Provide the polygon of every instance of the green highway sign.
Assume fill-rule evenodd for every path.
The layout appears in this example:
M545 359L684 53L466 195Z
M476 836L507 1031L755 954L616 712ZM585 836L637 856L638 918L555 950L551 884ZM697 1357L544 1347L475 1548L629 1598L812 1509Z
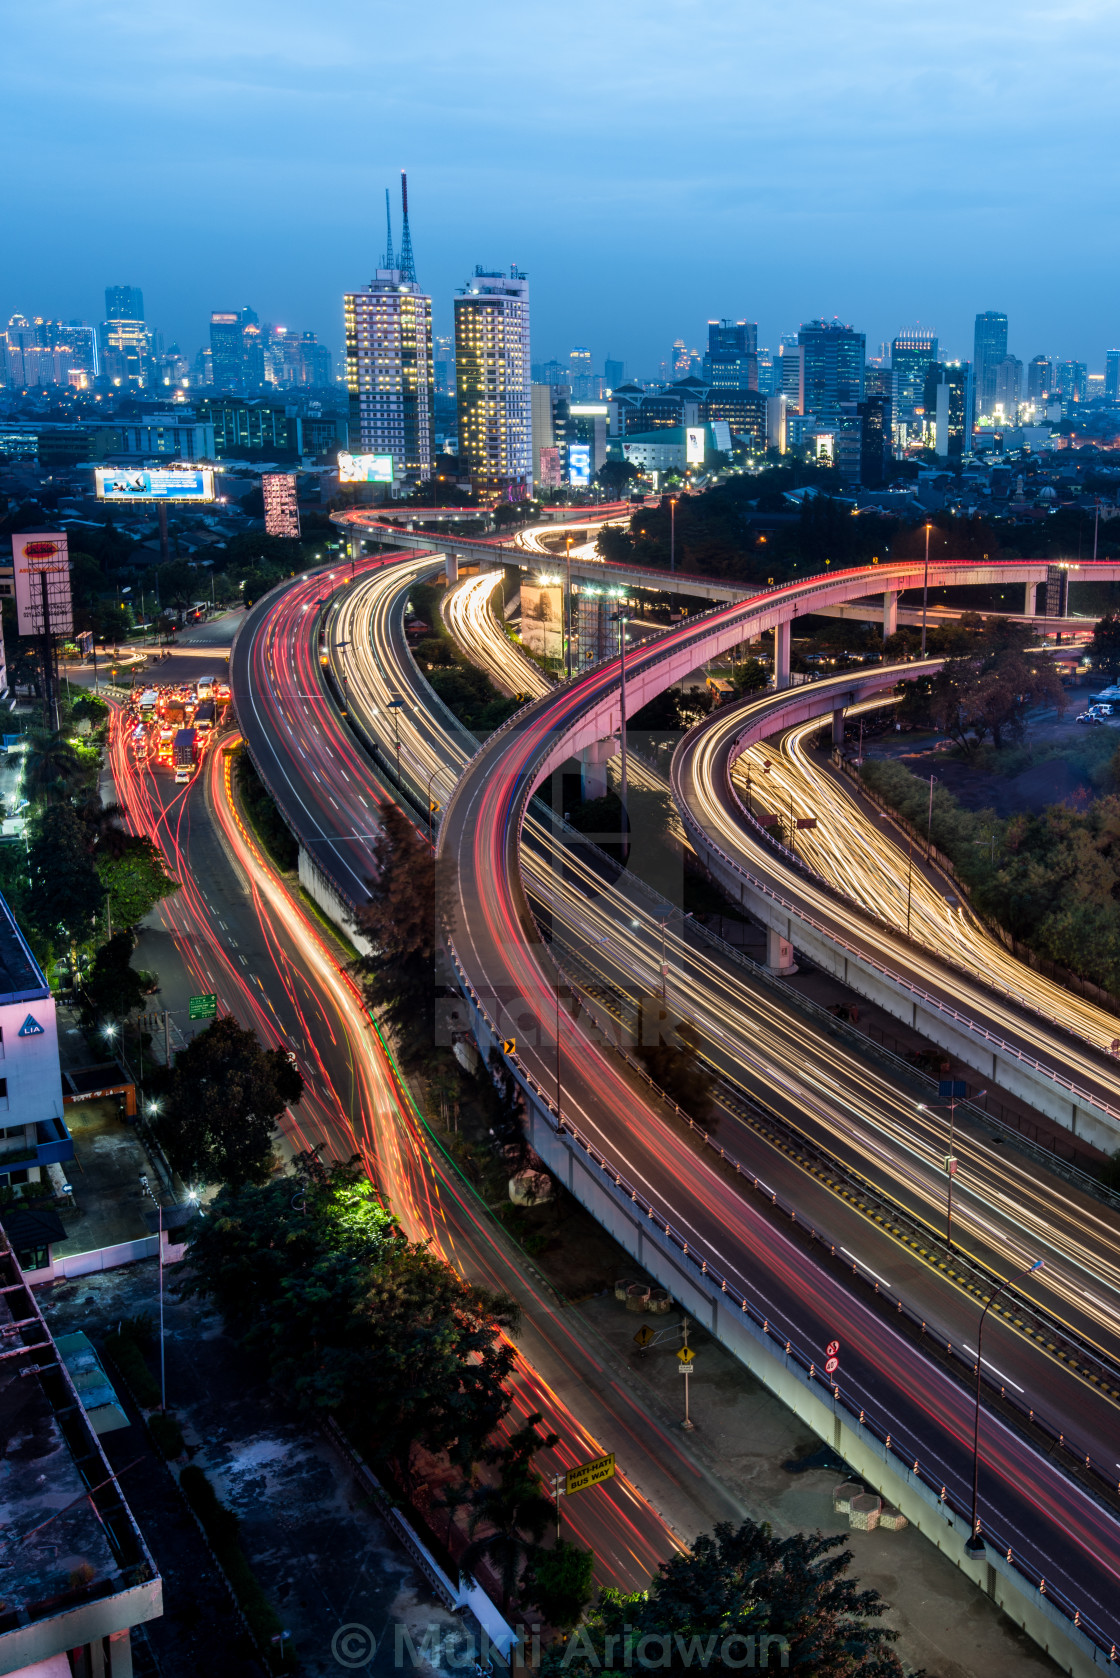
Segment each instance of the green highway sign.
M215 1019L217 1014L217 998L215 993L192 996L189 1002L189 1021L209 1019Z

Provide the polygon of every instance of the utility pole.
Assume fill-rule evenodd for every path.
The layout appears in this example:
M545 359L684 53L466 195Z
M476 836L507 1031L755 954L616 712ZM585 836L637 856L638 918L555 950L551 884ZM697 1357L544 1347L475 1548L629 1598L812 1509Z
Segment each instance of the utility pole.
M571 546L572 538L570 533L565 536L566 555L565 615L563 621L566 627L566 657L565 661L566 675L569 681L572 676L572 621L571 598Z
M147 1175L142 1173L139 1180L143 1190L157 1207L159 1217L158 1228L159 1250L159 1319L161 1412L166 1412L165 1347L164 1322L164 1253L162 1211L162 1201L158 1199L151 1189Z
M930 524L927 520L925 527L925 561L923 591L921 655L924 660L926 653L927 619L930 532L931 528Z
M970 1535L966 1543L966 1549L974 1560L984 1554L984 1542L981 1536L978 1511L979 1437L982 1358L982 1336L988 1312L999 1296L1012 1282L1021 1282L1026 1276L1043 1267L1044 1259L1040 1257L1029 1265L1017 1276L1001 1283L992 1293L980 1316L977 1339L974 1425L973 1454L973 1473Z
M669 499L671 522L670 565L670 572L675 574L675 511L677 503L677 497L671 495Z

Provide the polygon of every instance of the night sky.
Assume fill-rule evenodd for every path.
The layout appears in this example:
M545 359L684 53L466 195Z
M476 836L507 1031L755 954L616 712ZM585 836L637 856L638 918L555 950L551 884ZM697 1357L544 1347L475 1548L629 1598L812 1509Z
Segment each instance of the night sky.
M869 354L904 325L932 325L953 354L971 355L972 316L983 308L1008 312L1012 353L1078 357L1096 371L1120 336L1116 163L1119 8L1089 0L1040 5L971 0L920 7L905 0L748 4L695 0L446 3L315 5L288 0L191 0L191 4L42 0L5 10L0 74L4 168L0 311L101 321L106 283L141 285L148 319L191 356L205 337L210 309L253 304L262 319L313 330L339 350L342 290L367 281L384 247L383 191L407 168L419 280L434 294L436 331L450 330L452 294L474 267L519 265L531 275L535 360L565 355L574 342L625 361L632 375L652 372L677 335L700 349L710 316L757 319L767 346L811 315L838 315L867 331Z

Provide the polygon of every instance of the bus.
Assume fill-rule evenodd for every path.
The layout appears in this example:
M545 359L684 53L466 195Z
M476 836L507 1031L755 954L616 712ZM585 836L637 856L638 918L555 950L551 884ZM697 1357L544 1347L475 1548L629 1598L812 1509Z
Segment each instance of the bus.
M213 729L215 721L215 702L211 699L206 699L199 703L194 716L194 727L201 733L206 733Z
M211 675L200 677L197 682L197 697L199 701L210 700L214 697L215 678Z

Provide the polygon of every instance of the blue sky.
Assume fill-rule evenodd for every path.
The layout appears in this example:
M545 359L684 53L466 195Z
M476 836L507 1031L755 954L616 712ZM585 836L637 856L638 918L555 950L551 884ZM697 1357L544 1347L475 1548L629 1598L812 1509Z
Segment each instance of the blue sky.
M4 167L0 310L100 320L106 283L140 284L150 320L191 354L204 339L210 309L252 303L263 319L314 330L338 349L342 290L367 280L383 246L383 189L407 167L419 278L434 296L437 331L449 329L453 292L474 266L519 264L531 275L535 359L564 354L576 341L623 359L634 374L653 368L678 335L699 347L711 316L758 319L763 344L812 315L839 315L866 330L870 350L905 324L932 324L953 353L969 354L976 310L1006 309L1013 353L1076 356L1097 370L1120 335L1120 222L1115 214L1120 7L1091 0L1011 5L1008 0L871 0L733 3L728 0L548 0L309 5L306 0L38 1L5 14L0 106Z

